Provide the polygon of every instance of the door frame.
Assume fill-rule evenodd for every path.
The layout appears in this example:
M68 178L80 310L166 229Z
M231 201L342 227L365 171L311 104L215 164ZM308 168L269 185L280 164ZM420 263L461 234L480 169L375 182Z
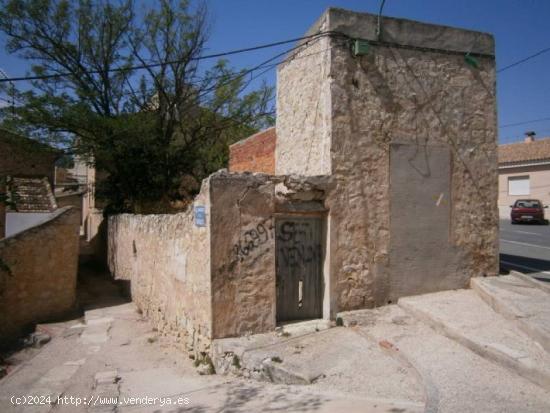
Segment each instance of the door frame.
M320 296L321 314L322 319L332 319L331 308L331 296L330 292L332 284L330 281L330 268L328 256L329 212L325 210L320 211L314 211L300 212L296 211L288 212L277 212L273 214L275 251L275 285L278 277L277 270L277 221L282 219L305 218L311 218L320 220L320 240L321 252L320 261L321 275L320 279L321 283L321 292ZM277 288L276 286L275 297L275 320L277 325L281 323L278 318L277 305ZM306 321L306 319L295 321ZM289 321L282 321L283 324Z

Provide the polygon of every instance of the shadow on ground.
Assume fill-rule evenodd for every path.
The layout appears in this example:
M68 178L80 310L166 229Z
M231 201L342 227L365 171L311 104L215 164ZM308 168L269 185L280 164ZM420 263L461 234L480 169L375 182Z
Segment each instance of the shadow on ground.
M130 302L128 282L124 281L114 281L108 271L92 263L80 264L79 269L77 287L77 304L78 308L81 312L88 310L113 306Z
M219 398L220 392L224 393L223 402L220 398L220 406L219 410L212 410L212 406L203 405L194 403L192 393L185 395L192 401L193 407L183 407L167 411L171 413L203 413L215 411L224 412L245 412L254 411L260 406L268 406L264 411L277 412L309 412L321 409L325 403L330 402L331 399L323 395L317 394L304 395L303 392L299 395L292 392L284 393L278 392L274 393L265 391L265 387L248 386L243 383L235 383L228 386L216 386L210 389L209 392L213 398Z

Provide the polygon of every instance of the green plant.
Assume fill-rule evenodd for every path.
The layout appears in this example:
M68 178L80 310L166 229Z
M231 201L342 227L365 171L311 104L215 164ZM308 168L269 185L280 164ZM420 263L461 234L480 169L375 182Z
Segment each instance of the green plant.
M242 368L241 367L240 360L238 356L237 355L233 355L232 361L232 365L238 369Z

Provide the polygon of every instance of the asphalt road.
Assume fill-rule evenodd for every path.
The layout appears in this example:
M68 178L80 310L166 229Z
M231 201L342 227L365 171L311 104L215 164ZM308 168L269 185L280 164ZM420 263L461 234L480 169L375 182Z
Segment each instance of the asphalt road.
M500 220L500 257L501 267L508 270L513 269L530 275L538 279L550 282L550 225L526 224L520 224L512 225L509 220Z

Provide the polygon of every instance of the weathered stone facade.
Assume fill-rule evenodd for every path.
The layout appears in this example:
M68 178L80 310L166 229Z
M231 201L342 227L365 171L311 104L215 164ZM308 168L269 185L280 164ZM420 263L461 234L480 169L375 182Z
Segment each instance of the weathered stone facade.
M211 285L210 274L211 263L210 226L196 227L194 220L194 211L191 207L187 212L171 215L134 215L126 214L109 217L108 226L108 258L110 271L116 279L131 280L131 297L140 310L155 324L159 331L177 337L191 350L203 351L207 348L212 335ZM209 181L205 181L193 205L205 207L207 224L210 218Z
M330 177L300 177L270 176L262 174L226 174L222 173L211 176L211 217L213 333L216 338L263 332L274 329L276 325L276 269L275 220L280 217L313 216L322 216L326 214L325 200L332 189L332 181Z
M75 304L78 254L79 226L79 212L69 206L58 210L53 218L39 225L7 238L0 240L0 348L6 348L36 323L54 320L72 310Z
M276 174L332 174L337 182L337 188L329 201L329 261L335 284L331 294L334 298L332 312L379 305L402 296L467 286L470 277L496 274L498 270L498 247L495 70L493 37L487 34L383 17L379 43L376 34L376 16L329 8L308 34L329 31L333 34L308 43L279 68L278 79ZM424 259L424 264L410 265L406 277L400 272L407 267L399 254L391 255L396 242L392 220L411 204L392 205L391 148L397 144L411 144L421 154L434 146L446 147L451 157L450 188L442 193L441 205L449 207L447 237ZM418 211L416 219L423 223L425 229L417 234L416 242L432 238L429 211ZM369 40L369 53L355 57L350 49L353 39ZM465 55L474 56L477 66L468 64ZM423 279L422 285L417 285L414 279ZM350 41L343 45L343 35Z
M199 352L207 350L211 339L270 331L276 326L275 251L274 220L278 213L287 216L321 214L326 210L323 201L332 186L330 177L310 177L306 179L270 176L263 174L235 174L221 171L204 180L200 194L187 212L173 215L120 215L109 218L109 265L114 278L131 280L132 297L138 306L157 326L160 331L180 338L191 349ZM195 206L205 206L206 222L204 227L197 226L193 216Z

